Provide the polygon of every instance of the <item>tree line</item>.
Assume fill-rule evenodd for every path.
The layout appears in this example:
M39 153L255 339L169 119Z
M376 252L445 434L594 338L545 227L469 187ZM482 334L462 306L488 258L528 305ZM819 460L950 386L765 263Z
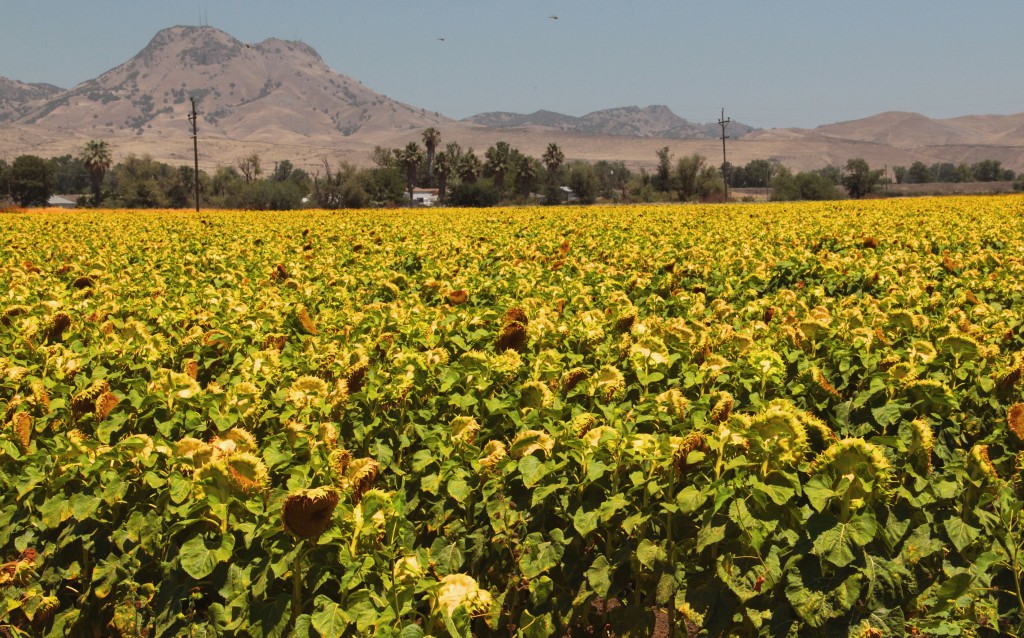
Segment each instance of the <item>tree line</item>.
M842 168L830 165L814 171L794 172L774 160L755 159L742 166L713 166L699 153L676 158L667 146L656 151L657 164L653 172L629 170L622 161L567 161L561 146L552 142L538 159L500 140L480 154L453 141L442 144L441 132L431 126L416 140L398 148L376 147L370 154L370 166L361 167L345 162L334 164L326 159L312 172L294 166L288 159L266 164L257 152L236 159L235 164L199 173L200 195L205 207L263 210L282 210L312 207L333 209L395 206L415 203L417 189L435 189L439 205L492 206L500 203L523 204L593 203L599 199L615 202L724 201L727 183L731 188L766 188L773 200L819 200L866 197L889 180L882 169L872 169L864 159L852 158ZM53 193L82 193L78 205L135 208L189 208L194 202L195 171L190 165L174 166L143 156L129 155L115 165L108 142L92 139L77 154L44 159L33 155L19 155L10 164L0 159L0 195L22 206L44 205ZM971 165L944 163L893 168L896 183L1012 180L1017 176L996 160L985 160ZM1024 191L1024 178L1018 176L1015 188Z

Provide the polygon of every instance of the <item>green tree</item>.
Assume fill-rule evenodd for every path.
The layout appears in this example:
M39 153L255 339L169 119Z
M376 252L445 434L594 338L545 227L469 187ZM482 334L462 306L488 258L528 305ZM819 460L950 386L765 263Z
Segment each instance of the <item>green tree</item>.
M909 169L905 166L894 166L893 170L895 182L897 184L907 183L906 182L908 175Z
M112 156L108 143L103 140L91 140L82 147L80 158L89 172L91 180L92 194L92 207L98 207L102 200L101 190L103 178L112 165Z
M677 160L676 170L670 181L671 186L677 191L678 196L681 201L697 201L706 199L715 193L724 192L724 185L718 170L706 164L706 159L697 153Z
M912 184L917 184L930 183L934 181L934 177L929 167L920 161L916 161L907 169L904 182Z
M512 147L506 142L500 141L488 148L485 153L484 170L484 175L493 177L495 188L503 195L505 191L505 177L512 167Z
M658 164L656 172L652 179L652 185L656 191L667 192L671 189L672 175L671 161L672 157L669 147L665 146L655 152L658 158Z
M33 206L45 206L53 193L50 178L49 171L46 161L40 157L32 155L22 155L15 158L9 172L9 190L15 202L24 207Z
M465 183L473 183L477 181L482 171L482 163L472 148L469 148L458 163L457 169L457 173L461 181Z
M528 197L532 191L534 184L541 173L543 169L541 162L533 157L516 152L515 159L513 168L515 176L515 181L517 192L524 197Z
M843 172L842 184L851 198L857 199L862 198L871 193L881 180L883 176L883 169L872 170L863 158L853 158L848 161Z
M404 169L406 176L406 184L410 206L414 202L413 193L415 186L416 175L417 169L424 160L422 149L416 142L409 142L404 149L401 149L396 155L399 165Z
M541 160L547 170L549 177L553 177L558 171L565 161L565 156L559 145L553 142L548 144L547 148L541 158Z
M593 204L596 200L598 187L598 183L594 168L588 163L580 161L576 161L569 166L567 178L569 188L571 188L578 198L578 204Z
M488 207L496 205L500 201L501 195L490 179L481 179L473 182L463 182L452 189L450 197L451 203L456 206L475 207Z
M1001 161L998 160L986 159L971 165L971 173L974 180L980 182L988 182L999 181L1003 179L1004 172L1001 165Z
M53 192L59 194L81 194L90 189L91 179L89 171L80 158L69 154L48 158L47 163L50 175ZM6 187L2 190L6 194Z
M426 150L426 167L429 184L433 186L434 180L434 165L436 149L441 140L441 133L435 127L428 127L422 134L423 143Z

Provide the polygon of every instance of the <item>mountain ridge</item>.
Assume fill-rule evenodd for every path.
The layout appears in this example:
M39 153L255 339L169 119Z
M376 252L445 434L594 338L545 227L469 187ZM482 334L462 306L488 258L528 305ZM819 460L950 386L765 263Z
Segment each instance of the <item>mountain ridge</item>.
M718 123L697 124L680 117L664 105L616 107L576 117L545 110L526 115L497 111L458 120L392 99L331 68L310 44L270 37L258 43L245 43L214 27L176 26L161 30L134 57L104 73L68 89L0 78L0 152L8 156L26 152L51 156L76 153L88 139L108 139L117 157L142 153L172 164L191 160L190 96L196 98L199 112L200 162L204 168L234 164L238 157L257 151L267 161L286 159L312 170L329 161L368 165L371 150L377 145L393 148L417 141L428 126L442 131L443 140L482 150L502 139L528 154L539 156L551 141L560 144L568 160L619 160L636 169L656 166L656 150L668 146L674 158L698 152L716 164L722 153ZM937 120L920 114L891 111L860 119L808 128L755 129L735 121L729 126L728 160L737 165L753 159L774 159L796 170L807 170L861 156L874 166L998 159L1008 168L1024 171L1024 115L971 115Z

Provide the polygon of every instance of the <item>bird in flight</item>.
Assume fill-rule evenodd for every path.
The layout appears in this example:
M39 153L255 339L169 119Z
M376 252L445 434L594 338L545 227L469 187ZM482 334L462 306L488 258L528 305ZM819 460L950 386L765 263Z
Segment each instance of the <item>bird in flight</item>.
M550 19L557 20L559 19L557 15L552 15L547 17Z

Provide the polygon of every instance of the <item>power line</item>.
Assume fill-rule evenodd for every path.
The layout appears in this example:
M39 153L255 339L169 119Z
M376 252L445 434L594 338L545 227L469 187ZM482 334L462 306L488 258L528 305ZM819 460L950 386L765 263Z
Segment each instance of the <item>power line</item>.
M723 179L725 194L725 201L728 202L728 164L726 158L726 141L727 137L725 133L726 129L732 118L726 119L724 115L724 106L721 111L721 116L718 122L722 130L721 136L723 157L722 168L721 168Z

